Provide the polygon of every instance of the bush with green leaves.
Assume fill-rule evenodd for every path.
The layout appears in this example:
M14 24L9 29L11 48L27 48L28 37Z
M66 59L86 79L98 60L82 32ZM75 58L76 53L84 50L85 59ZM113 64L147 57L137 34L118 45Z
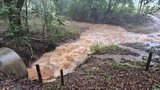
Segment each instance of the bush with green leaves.
M68 39L70 37L78 35L79 37L80 33L78 30L75 30L67 28L66 27L64 23L65 21L65 17L58 14L59 12L57 4L58 1L52 0L45 0L47 1L41 0L31 0L31 6L33 6L29 8L31 8L31 13L35 18L37 15L38 20L39 20L41 21L36 23L38 23L42 22L40 26L41 26L42 30L42 33L41 33L45 40L52 43L57 43L64 40Z

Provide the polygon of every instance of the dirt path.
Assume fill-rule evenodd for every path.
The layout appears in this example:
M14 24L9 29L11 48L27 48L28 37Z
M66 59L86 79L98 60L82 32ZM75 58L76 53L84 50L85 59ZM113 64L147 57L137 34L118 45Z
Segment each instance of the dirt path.
M41 68L42 72L42 76L45 81L45 82L49 82L54 81L57 76L59 76L59 73L60 69L64 69L64 74L70 73L73 72L77 65L81 64L87 57L87 55L91 53L90 50L90 46L92 45L99 44L108 45L115 44L130 43L139 42L143 43L148 42L160 42L160 37L156 34L140 34L128 32L123 28L118 26L103 24L91 24L87 23L77 22L71 21L73 22L67 22L67 25L69 25L73 27L78 27L85 30L81 35L80 39L77 41L70 43L63 44L56 48L56 50L52 52L44 54L41 58L34 63L30 69L28 69L29 73L29 78L32 79L36 79L37 77L37 75L35 67L36 64L39 64Z

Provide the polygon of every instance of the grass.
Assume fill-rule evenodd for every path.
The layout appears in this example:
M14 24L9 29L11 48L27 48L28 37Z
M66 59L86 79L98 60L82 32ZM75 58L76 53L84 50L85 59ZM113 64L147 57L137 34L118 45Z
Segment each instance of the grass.
M108 72L104 72L106 73L103 73L104 78L107 79L111 77L112 75L112 74Z
M91 51L92 52L98 54L96 53L100 54L99 53L101 54L104 53L108 51L115 51L117 49L117 45L113 45L115 44L108 46L106 46L97 44L95 45L94 45L90 47Z
M99 71L101 69L97 67L92 67L92 70L95 71Z
M96 79L96 77L92 75L89 75L84 78L88 80L92 80Z
M60 89L62 87L61 82L57 82L56 85L56 89Z
M122 66L122 65L117 63L114 61L110 62L112 63L106 64L112 67L114 69L121 68Z
M6 20L4 20L0 19L0 26L2 26L3 27L8 25L8 21Z

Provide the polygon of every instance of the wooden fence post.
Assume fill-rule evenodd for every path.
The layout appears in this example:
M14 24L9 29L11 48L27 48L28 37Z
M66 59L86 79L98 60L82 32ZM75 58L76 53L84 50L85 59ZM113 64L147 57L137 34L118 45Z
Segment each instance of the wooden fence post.
M42 83L42 79L40 67L37 63L36 67L39 80L40 83Z
M64 80L63 73L63 69L60 70L61 78L61 85L64 86Z
M150 70L149 69L152 58L152 54L154 53L150 52L149 55L148 60L146 64L146 71Z

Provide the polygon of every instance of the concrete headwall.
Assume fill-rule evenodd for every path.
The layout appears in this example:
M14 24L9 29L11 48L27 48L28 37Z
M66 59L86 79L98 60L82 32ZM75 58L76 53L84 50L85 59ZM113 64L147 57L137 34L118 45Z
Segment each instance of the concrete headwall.
M15 78L24 78L28 77L28 74L27 69L24 63L19 55L12 50L8 48L3 47L5 48L0 48L0 71L4 73L9 76L10 75L15 75Z

